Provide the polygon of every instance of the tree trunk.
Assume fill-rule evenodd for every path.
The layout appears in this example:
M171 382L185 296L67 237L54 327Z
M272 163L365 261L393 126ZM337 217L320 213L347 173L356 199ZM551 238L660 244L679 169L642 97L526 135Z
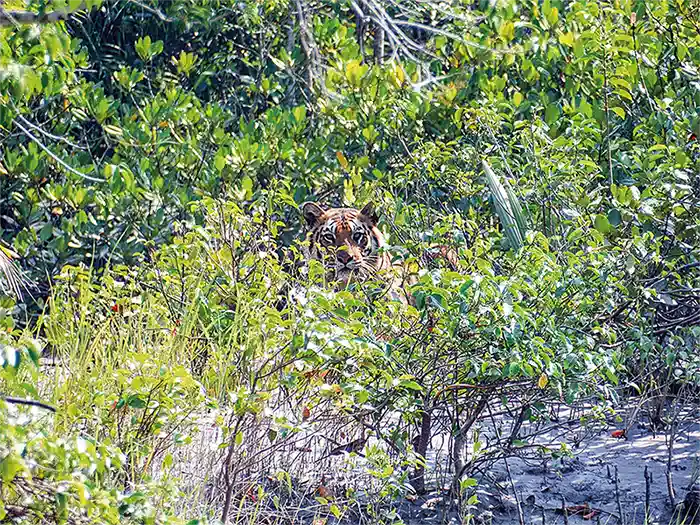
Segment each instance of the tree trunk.
M422 415L420 433L416 445L416 453L424 458L426 457L431 437L431 424L432 420L430 412L425 408ZM411 484L418 494L423 494L425 491L425 466L421 464L415 468L410 481Z
M374 50L374 54L375 64L380 65L383 63L384 53L384 44L385 36L384 29L377 23L375 29Z
M360 52L360 54L364 61L365 55L365 45L364 45L367 22L364 12L365 12L365 4L360 0L356 3L351 3L356 19L356 37Z

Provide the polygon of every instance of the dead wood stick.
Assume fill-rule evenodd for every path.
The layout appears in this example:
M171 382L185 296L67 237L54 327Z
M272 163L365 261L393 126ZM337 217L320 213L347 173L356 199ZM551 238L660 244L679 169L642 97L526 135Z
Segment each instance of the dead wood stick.
M644 472L645 484L645 518L648 523L650 511L651 487L651 476L648 470L648 466L645 466Z
M620 497L618 467L615 464L614 484L615 482L615 495L617 508L619 516L619 523L622 523L623 517L621 501Z

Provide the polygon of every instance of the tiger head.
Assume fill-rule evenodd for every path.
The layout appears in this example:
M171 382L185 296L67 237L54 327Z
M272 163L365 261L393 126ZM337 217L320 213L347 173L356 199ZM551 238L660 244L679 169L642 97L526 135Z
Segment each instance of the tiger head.
M302 212L309 228L309 258L321 261L329 272L329 279L343 284L363 280L390 266L390 260L388 254L380 251L386 244L384 237L377 227L378 216L372 203L367 204L360 210L349 208L328 208L313 202L307 202L302 205Z

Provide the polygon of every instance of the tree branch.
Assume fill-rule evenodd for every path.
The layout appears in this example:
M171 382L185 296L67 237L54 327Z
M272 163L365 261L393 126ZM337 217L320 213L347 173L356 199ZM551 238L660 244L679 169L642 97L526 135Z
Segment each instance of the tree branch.
M35 24L47 24L54 23L65 20L71 15L78 11L87 9L86 3L82 2L76 10L63 9L54 11L49 13L35 13L27 11L7 11L0 6L0 27L5 26Z
M0 396L0 398L9 403L18 404L37 407L45 409L55 413L56 411L55 407L42 402L33 400L17 398L12 397Z
M17 119L13 119L13 124L28 137L33 141L46 153L65 169L70 172L86 180L101 183L106 181L104 180L91 177L80 172L70 166L58 157L52 152L28 130L19 123Z

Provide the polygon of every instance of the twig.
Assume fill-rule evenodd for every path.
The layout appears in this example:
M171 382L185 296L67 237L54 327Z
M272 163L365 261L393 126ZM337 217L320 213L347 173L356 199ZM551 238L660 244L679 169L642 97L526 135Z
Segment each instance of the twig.
M28 130L19 123L17 119L13 119L13 124L19 128L25 135L33 141L46 153L65 169L71 173L76 175L86 180L94 182L105 182L105 180L95 178L84 174L74 169L58 157L43 144Z
M648 470L648 466L645 466L644 472L645 484L645 517L647 524L649 521L650 509L651 489L651 485L652 481L651 476Z
M503 459L506 469L506 470L516 503L518 514L519 521L520 525L525 525L524 516L521 503L519 498L517 492L510 468L506 457L504 455ZM486 407L489 413L492 422L495 429L496 425L495 420L492 412L488 404ZM497 431L496 433L496 439L500 448L504 448L500 437Z
M4 285L0 286L0 290L5 291L6 289L15 294L16 297L21 300L23 296L21 288L28 289L28 282L21 269L17 268L14 263L12 258L17 256L13 251L0 244L0 275L3 279Z
M49 24L65 20L71 15L78 11L87 9L85 2L82 2L76 10L62 9L48 13L40 14L27 11L7 11L0 6L0 27L25 24Z
M307 60L307 71L309 87L313 92L316 83L317 73L317 66L320 67L318 50L316 48L312 33L309 29L305 13L301 0L296 0L297 17L300 30L300 38L303 50ZM322 89L322 81L318 84Z
M365 31L367 23L369 18L365 16L361 6L357 4L354 0L351 0L350 3L355 15L356 19L356 36L358 45L360 49L360 55L364 58L365 54L364 43Z
M141 2L137 0L127 0L136 5L153 14L162 21L167 22L172 22L175 21L164 14L164 13L156 8L148 6Z
M45 403L38 401L33 400L10 397L2 396L2 399L8 403L24 405L37 407L45 409L55 413L56 411L55 407Z
M392 23L399 26L407 26L442 35L459 42L466 46L471 47L485 51L491 52L497 55L502 55L515 54L515 51L511 50L499 50L482 45L465 39L454 33L437 28L432 26L410 21L396 20L392 20Z
M384 52L385 32L383 28L378 25L375 31L375 36L373 48L374 56L374 60L376 65L382 65L384 58Z
M608 84L607 57L607 51L606 40L604 32L604 21L602 4L599 0L598 4L600 16L599 19L603 41L603 81L604 109L606 132L607 158L608 170L608 183L611 187L614 181L613 177L611 151L610 140L609 107Z
M525 525L524 515L521 503L517 493L515 485L511 472L507 459L504 456L504 462L508 476L514 496L516 503L516 507L518 512L519 524L521 525Z
M670 425L670 429L667 435L668 450L666 470L667 489L671 507L675 509L675 493L672 474L673 452L675 437L676 427L675 414L674 418Z
M700 262L694 262L692 263L686 264L674 270L676 272L681 273L686 271L692 269L700 267Z
M48 132L44 130L38 126L29 121L22 115L18 114L17 117L21 119L25 124L34 130L51 139L61 141L73 148L81 150L85 150L86 148L72 142L64 137L55 135Z
M619 466L615 465L614 484L615 482L615 496L616 502L619 518L619 523L623 523L623 515L620 495L619 482L618 467Z

